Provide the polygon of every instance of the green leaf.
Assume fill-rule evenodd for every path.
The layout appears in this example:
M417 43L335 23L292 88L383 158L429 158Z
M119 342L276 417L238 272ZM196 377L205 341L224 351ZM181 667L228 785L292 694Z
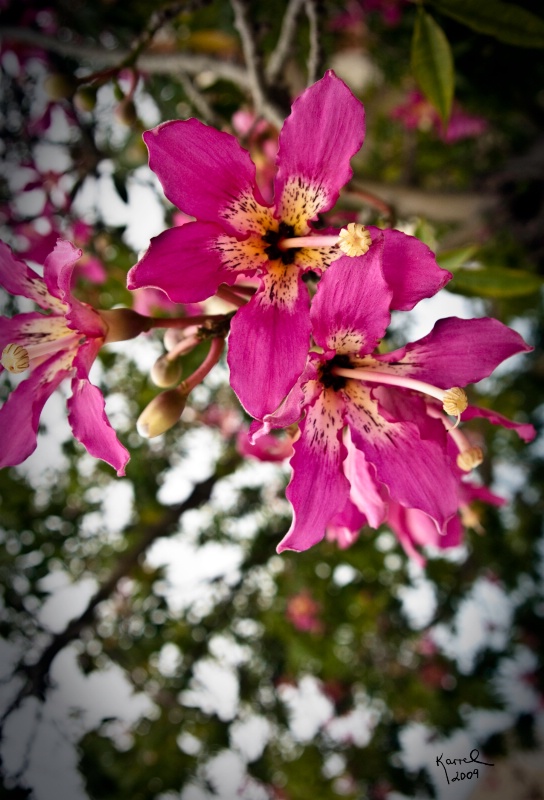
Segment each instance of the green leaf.
M544 284L543 280L540 276L526 271L501 267L482 266L478 267L459 268L455 271L453 280L448 284L448 290L461 293L498 299L505 298L521 297L538 292Z
M499 0L446 0L431 0L432 5L441 12L477 31L494 37L504 42L518 46L540 48L544 47L544 19L522 8L518 4L503 2Z
M428 99L437 110L444 124L446 124L450 116L454 90L454 65L450 45L443 31L433 18L420 7L417 16L412 41L411 62L414 75L421 89Z
M463 247L442 251L437 254L437 263L444 269L454 271L461 267L474 257L479 248L477 245L469 245Z

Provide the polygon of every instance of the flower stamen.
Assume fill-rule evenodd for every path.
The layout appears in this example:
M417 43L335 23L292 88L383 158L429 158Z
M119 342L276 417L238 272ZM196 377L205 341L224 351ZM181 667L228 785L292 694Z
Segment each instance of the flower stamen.
M330 371L334 375L376 383L397 386L421 392L437 399L443 404L443 410L451 416L457 416L456 428L460 421L461 413L468 407L468 399L463 389L456 387L444 390L423 381L405 376L361 368L351 368L335 367Z
M483 463L484 458L483 451L479 446L473 446L458 453L456 460L457 466L465 472L469 472L476 467Z
M18 374L24 372L29 366L30 360L28 350L21 345L13 343L9 343L3 350L0 362L4 368L13 374Z
M343 228L338 235L321 235L317 234L299 237L290 237L280 240L277 246L282 250L287 250L291 248L305 248L338 247L344 254L353 257L362 255L366 253L372 244L372 240L370 234L364 225L356 223L349 223L346 228Z

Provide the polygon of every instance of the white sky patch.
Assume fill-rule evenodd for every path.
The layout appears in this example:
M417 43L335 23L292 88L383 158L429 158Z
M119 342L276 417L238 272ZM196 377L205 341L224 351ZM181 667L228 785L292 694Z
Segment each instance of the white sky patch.
M229 733L231 745L235 749L239 750L246 762L251 762L259 758L262 754L271 735L271 726L267 719L261 716L254 714L249 714L247 717L237 720L230 726Z
M541 697L534 687L533 683L535 672L538 668L538 658L534 652L525 647L519 646L516 651L514 657L503 659L493 680L493 684L508 710L517 714L526 712L533 713L539 709L541 704Z
M165 597L171 611L175 614L187 609L191 604L200 599L205 600L211 591L210 581L221 577L231 584L240 578L239 568L243 558L243 551L236 545L227 545L214 542L209 542L199 547L195 547L184 539L183 534L172 538L163 538L156 541L147 553L147 560L152 567L164 567L166 573L165 580L155 587L155 591Z
M486 307L485 302L477 298L469 298L448 292L446 288L434 296L423 300L408 314L404 312L393 312L390 330L402 332L407 341L416 341L428 334L439 319L453 316L465 319L486 316Z
M290 729L295 740L301 742L309 742L325 724L332 719L334 711L331 701L323 694L320 683L314 676L306 675L299 682L297 687L289 684L281 684L277 690L280 699L284 702L288 709Z
M208 714L214 713L223 721L230 721L236 716L239 698L239 688L237 675L233 670L220 664L215 659L207 658L199 661L195 664L189 689L180 694L179 699L182 704L191 707L197 707Z
M338 716L327 722L325 729L329 737L338 743L352 744L357 747L363 748L367 746L371 740L373 732L379 718L378 712L369 705L365 706L359 705L344 715Z
M44 427L44 432L38 434L38 442L36 450L21 464L16 468L34 488L40 487L49 488L55 481L54 473L68 470L69 463L62 450L62 443L72 437L72 432L67 419L66 400L62 391L57 390L51 396L46 403L40 419Z
M470 592L462 601L452 626L438 625L433 628L432 638L448 657L456 660L460 672L468 674L473 667L476 656L486 647L500 652L507 643L511 627L513 608L511 600L501 587L481 577L475 583Z
M70 575L65 572L58 571L47 576L41 581L41 587L52 592L40 608L37 616L41 624L54 633L60 632L70 620L79 616L85 609L90 599L97 589L98 585L94 578L88 577L79 580L75 583L71 582Z
M437 607L436 594L433 584L426 579L424 569L411 559L408 563L408 572L411 579L411 585L399 585L396 590L397 597L402 601L402 609L412 628L417 630L426 626L432 619Z
M183 438L184 456L177 465L164 473L163 482L158 491L157 496L160 503L167 505L177 503L182 501L187 497L195 483L206 479L211 475L221 451L222 441L218 432L209 428L196 427L185 433Z
M72 647L59 654L53 664L51 674L53 685L43 706L36 698L29 698L8 719L1 753L7 775L16 775L20 770L22 783L33 788L33 800L55 800L66 797L72 800L87 800L81 775L78 770L79 758L77 743L85 733L95 728L104 718L115 716L127 725L133 724L142 716L152 712L153 704L145 694L134 694L120 667L111 663L106 669L85 676L78 667L76 650Z

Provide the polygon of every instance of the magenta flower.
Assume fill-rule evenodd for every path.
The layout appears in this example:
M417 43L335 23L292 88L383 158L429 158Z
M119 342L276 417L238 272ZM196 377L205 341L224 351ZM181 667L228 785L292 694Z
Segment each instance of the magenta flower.
M376 239L366 254L353 260L342 256L322 278L312 305L313 338L320 352L311 352L303 373L279 409L253 425L254 436L300 421L300 438L294 443L293 474L286 493L294 508L294 522L277 549L304 550L322 539L329 524L340 514L354 513L348 502L361 481L360 495L366 496L368 484L356 459L349 459L346 437L368 465L368 483L377 487L363 510L373 527L383 521L383 496L406 509L415 509L429 517L441 535L447 535L449 523L459 509L459 470L468 471L481 462L483 455L444 414L460 417L468 402L461 387L488 376L498 364L511 355L531 349L516 332L490 318L466 320L451 318L440 320L429 335L392 353L382 355L374 351L389 323L392 292L382 271L383 243ZM507 422L528 440L535 434L532 426ZM472 416L483 415L500 424L502 419L481 409L472 409ZM354 269L360 277L353 283Z
M232 385L246 410L257 419L278 406L303 370L310 340L309 294L302 278L309 270L320 276L339 255L338 236L319 236L310 223L333 206L352 173L349 161L362 145L365 131L364 109L345 84L330 71L296 100L280 134L273 205L266 204L256 183L256 169L250 157L233 136L217 131L194 119L166 122L143 135L150 154L150 167L158 176L169 200L199 221L167 230L151 241L148 251L129 273L128 288L155 287L164 290L175 303L199 302L215 294L222 283L233 285L242 276L256 276L260 284L249 302L238 309L232 321L228 357ZM394 288L391 307L407 310L442 287L451 275L438 267L431 251L415 238L390 230L384 232L383 267L387 282ZM379 230L369 228L369 240L380 235ZM355 270L349 280L356 281Z
M409 93L407 100L392 110L391 117L400 121L407 130L433 131L444 143L453 143L463 139L479 137L489 129L489 123L485 118L467 113L458 103L454 103L450 118L445 129L439 114L432 104L428 101L422 93L416 90Z
M7 292L34 300L47 314L37 311L19 314L12 318L0 317L0 334L1 368L18 374L30 369L30 376L18 384L0 410L0 467L13 466L25 460L36 448L40 414L47 399L64 379L71 378L72 395L67 401L69 421L75 437L83 444L90 454L111 464L119 475L123 475L130 455L118 440L105 414L103 396L100 390L89 382L89 370L108 333L108 325L96 310L76 299L71 293L72 272L82 252L66 241L58 240L55 248L45 261L43 278L15 257L8 246L0 242L0 283Z

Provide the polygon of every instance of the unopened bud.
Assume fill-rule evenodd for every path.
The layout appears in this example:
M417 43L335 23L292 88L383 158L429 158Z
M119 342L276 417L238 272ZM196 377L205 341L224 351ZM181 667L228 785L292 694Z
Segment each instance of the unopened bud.
M74 93L77 87L77 83L73 77L59 73L48 75L44 82L44 89L51 100L58 100L70 98Z
M117 106L114 113L118 121L129 127L133 126L138 120L138 116L135 104L131 99L124 99Z
M4 347L0 360L0 362L5 369L14 374L18 374L24 372L29 366L29 355L27 350L23 346L13 343L11 343Z
M139 417L137 421L137 430L140 435L145 438L153 438L165 432L178 422L186 405L187 395L182 393L176 389L171 389L160 394L153 399L144 410Z
M182 376L182 368L181 363L177 360L169 360L164 356L160 356L151 369L151 377L156 386L163 388L171 386L178 383Z
M459 453L456 460L459 468L466 472L469 472L483 462L484 458L483 452L481 448L476 446L467 449Z
M78 89L74 96L73 100L74 104L78 110L86 112L92 112L96 106L97 100L97 89L90 86L86 86Z
M99 310L98 312L106 324L108 329L104 344L131 339L150 329L150 320L147 318L130 309L122 308L121 309Z

